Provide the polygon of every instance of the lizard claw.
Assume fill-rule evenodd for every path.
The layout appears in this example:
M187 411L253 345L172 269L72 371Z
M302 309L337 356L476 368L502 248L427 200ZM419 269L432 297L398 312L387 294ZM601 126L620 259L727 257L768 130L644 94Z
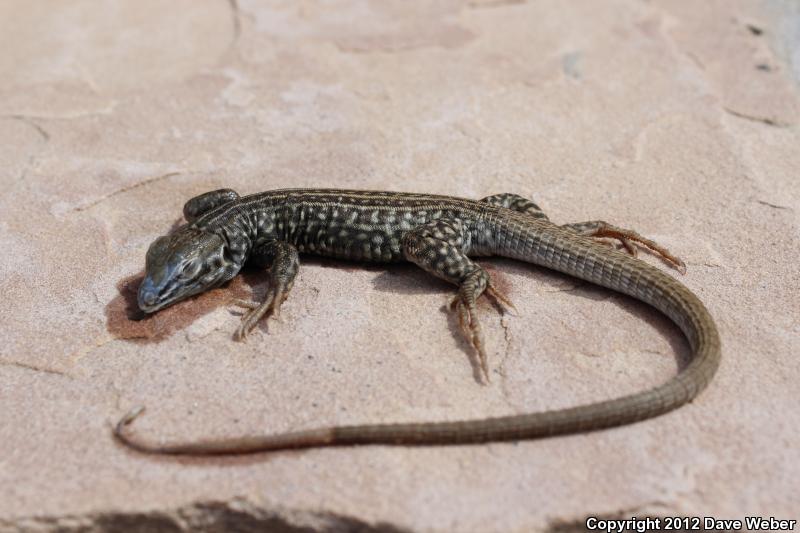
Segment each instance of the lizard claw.
M289 288L276 287L275 289L270 288L267 293L265 300L261 303L252 301L238 299L231 302L235 305L248 309L242 316L241 322L234 335L235 340L245 341L248 335L256 326L261 319L265 317L273 318L279 321L281 305L288 296Z
M242 315L241 322L234 335L234 338L239 341L245 341L247 336L255 327L260 320L271 310L274 299L274 295L273 291L269 291L264 302L261 303L243 300L236 300L233 303L248 310Z
M488 357L485 350L485 346L481 327L476 315L476 310L474 306L469 304L459 295L454 298L450 304L451 311L455 311L458 317L460 328L470 344L477 351L481 372L487 385L491 382L488 364Z
M494 287L490 281L485 292L492 298L498 302L503 306L512 312L513 316L519 316L519 313L517 309L507 296L506 296L495 287Z
M647 249L659 257L666 263L677 270L682 274L686 274L686 265L681 259L674 255L667 249L653 241L642 236L634 231L616 227L615 226L605 225L597 228L588 236L600 239L611 239L619 241L628 254L634 257L638 257L638 251L637 244Z
M237 306L252 310L259 307L260 303L255 301L250 300L238 299L234 299L231 303Z

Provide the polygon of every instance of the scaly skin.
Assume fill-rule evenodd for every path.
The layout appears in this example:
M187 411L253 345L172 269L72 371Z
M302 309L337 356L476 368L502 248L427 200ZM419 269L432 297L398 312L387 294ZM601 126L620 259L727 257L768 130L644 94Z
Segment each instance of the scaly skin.
M527 439L587 431L622 425L657 416L689 402L709 384L720 362L720 339L713 320L700 300L680 282L634 257L637 244L645 247L682 272L685 264L662 247L630 231L599 221L557 226L533 202L512 194L500 194L477 201L445 196L388 192L312 189L274 190L241 198L229 189L204 194L188 201L183 211L190 224L154 242L147 254L146 275L139 292L139 307L148 314L232 279L248 259L269 268L270 288L265 302L238 302L248 309L235 336L243 339L263 317L276 314L291 288L299 266L298 252L362 261L383 262L409 261L459 287L453 305L466 337L478 353L486 382L490 376L475 301L485 292L507 305L511 303L492 286L488 273L469 258L476 256L508 257L556 270L644 301L669 317L684 333L693 354L690 362L677 376L655 388L624 397L566 409L477 420L429 423L340 426L285 433L180 443L158 444L130 434L127 427L144 409L136 408L118 422L114 434L123 444L145 453L203 455L256 453L269 450L334 445L375 444L436 445ZM601 238L618 239L627 254L607 245Z

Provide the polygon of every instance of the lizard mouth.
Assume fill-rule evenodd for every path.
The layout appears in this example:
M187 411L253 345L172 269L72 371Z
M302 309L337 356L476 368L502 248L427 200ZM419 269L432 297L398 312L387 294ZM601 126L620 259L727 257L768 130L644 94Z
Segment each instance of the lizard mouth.
M139 288L137 298L139 308L144 312L150 314L169 306L193 294L194 293L188 292L181 294L175 294L175 291L160 291L158 287L154 286L150 278L145 278L142 282Z
M220 285L231 278L237 273L239 269L226 269L218 272L213 275L202 278L202 283L193 283L188 285L170 284L166 288L157 286L149 276L145 277L138 289L137 300L139 309L145 313L150 314L201 293L206 290Z
M164 300L160 301L154 293L144 292L140 289L138 296L138 306L140 310L146 313L153 313L172 303L170 300Z

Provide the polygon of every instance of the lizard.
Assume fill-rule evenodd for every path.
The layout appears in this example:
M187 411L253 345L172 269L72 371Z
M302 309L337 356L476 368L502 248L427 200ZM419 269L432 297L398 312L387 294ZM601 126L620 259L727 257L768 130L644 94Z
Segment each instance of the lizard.
M159 443L136 435L129 427L145 408L133 408L112 429L116 439L137 451L156 454L211 455L255 453L278 449L371 444L406 445L464 444L529 439L594 430L632 423L666 413L694 399L712 380L721 359L721 343L715 322L699 298L675 278L636 257L638 246L650 251L683 274L685 263L661 246L633 231L600 221L555 225L534 201L507 192L476 200L430 194L310 188L273 190L241 197L232 189L220 189L194 197L182 209L188 223L154 241L147 251L144 277L137 294L139 309L148 314L220 285L235 277L247 261L267 270L269 285L263 302L241 300L234 302L245 309L234 337L242 341L263 318L277 317L299 270L299 253L306 253L365 262L410 262L458 287L450 308L457 315L461 330L476 352L485 381L489 378L487 355L475 304L482 294L511 309L514 305L494 286L488 273L472 257L501 256L549 268L641 300L663 313L680 328L691 350L691 360L672 378L653 388L622 397L562 409L473 420L439 422L350 425L188 442Z

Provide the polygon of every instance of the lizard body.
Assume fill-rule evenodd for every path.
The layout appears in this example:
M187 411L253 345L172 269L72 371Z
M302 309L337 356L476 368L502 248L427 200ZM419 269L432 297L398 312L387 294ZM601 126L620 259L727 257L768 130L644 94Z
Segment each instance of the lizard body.
M690 363L672 379L655 388L623 397L566 409L469 421L341 426L277 434L170 444L149 442L129 433L128 426L143 409L134 409L116 424L114 435L127 446L150 453L201 455L254 453L274 449L357 444L450 444L525 439L592 430L630 423L662 414L692 400L711 381L720 361L720 340L714 321L700 300L679 281L635 257L638 244L644 246L681 271L685 264L662 247L634 232L599 221L562 225L553 224L534 202L513 194L498 194L479 201L439 195L326 189L290 189L269 191L240 198L233 190L221 189L192 198L183 209L189 223L170 235L158 238L147 252L146 275L139 289L139 307L148 314L230 280L248 260L269 268L270 285L264 302L237 302L248 309L235 336L243 339L263 317L277 314L292 285L299 267L298 252L362 261L383 262L409 261L459 287L452 307L470 344L476 349L486 381L489 377L482 334L474 305L484 292L506 305L512 304L492 286L488 273L470 259L476 256L502 256L550 268L642 300L668 316L683 332L693 353ZM626 252L604 245L598 238L618 239Z

